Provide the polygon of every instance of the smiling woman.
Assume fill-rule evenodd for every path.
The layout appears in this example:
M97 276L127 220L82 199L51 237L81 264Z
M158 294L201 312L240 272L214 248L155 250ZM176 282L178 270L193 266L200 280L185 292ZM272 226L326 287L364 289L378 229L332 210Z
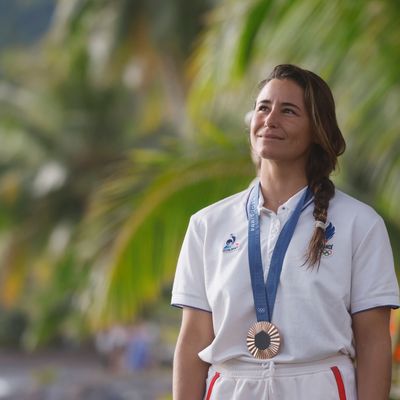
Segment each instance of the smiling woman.
M250 127L251 131L251 143L254 152L263 159L268 159L278 164L280 168L293 168L299 171L304 171L307 159L308 152L312 141L312 136L310 118L305 107L303 89L291 80L285 79L273 79L264 86L259 94Z
M389 309L399 307L399 294L388 235L382 219L373 209L336 189L329 177L346 146L336 120L334 99L327 84L315 74L292 65L278 65L261 85L250 126L251 150L259 160L259 179L253 187L205 208L192 216L178 262L172 296L172 304L183 308L182 324L174 358L174 399L249 399L346 400L375 400L388 398L391 366L391 345L389 331Z

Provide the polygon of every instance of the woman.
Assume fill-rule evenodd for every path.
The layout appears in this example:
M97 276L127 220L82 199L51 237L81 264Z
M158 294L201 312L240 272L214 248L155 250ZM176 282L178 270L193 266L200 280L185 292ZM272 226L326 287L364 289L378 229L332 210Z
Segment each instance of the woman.
M250 189L227 198L200 211L192 216L179 258L172 296L172 304L183 308L182 324L175 352L173 386L174 400L189 399L270 399L323 400L336 399L383 400L388 398L391 376L391 343L389 333L390 308L399 307L399 296L389 239L382 219L368 206L335 189L329 177L346 145L337 124L333 97L327 84L315 74L292 65L278 65L261 85L250 125L250 141L252 150L259 161L259 181Z

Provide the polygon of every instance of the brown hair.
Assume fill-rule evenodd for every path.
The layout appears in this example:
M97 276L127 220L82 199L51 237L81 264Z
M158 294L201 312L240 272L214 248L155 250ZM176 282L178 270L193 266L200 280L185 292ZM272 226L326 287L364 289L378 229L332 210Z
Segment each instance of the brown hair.
M326 82L314 73L290 64L283 64L275 67L267 78L259 84L260 91L271 79L290 79L299 85L304 91L305 106L310 117L314 142L310 151L306 166L306 173L308 184L314 195L314 208L313 215L316 221L320 221L325 224L327 220L329 201L334 196L335 188L329 177L331 173L337 167L337 157L345 151L345 141L337 123L334 98L330 89ZM319 266L323 250L326 242L324 229L316 226L309 244L306 256L306 262L312 267L316 265Z

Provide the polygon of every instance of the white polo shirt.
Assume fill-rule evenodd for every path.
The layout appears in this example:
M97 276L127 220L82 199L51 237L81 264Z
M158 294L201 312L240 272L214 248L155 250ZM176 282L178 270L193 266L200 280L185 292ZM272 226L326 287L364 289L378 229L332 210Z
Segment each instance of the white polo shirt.
M383 220L372 208L336 189L335 197L330 202L328 216L331 227L319 268L308 268L304 265L306 251L314 228L313 204L306 208L301 215L284 259L272 320L281 333L282 341L280 352L273 360L280 363L313 361L342 353L355 358L351 314L379 306L389 306L395 308L399 307L399 291L389 239ZM211 312L215 336L213 342L198 354L201 359L211 364L218 364L233 358L248 362L263 362L252 357L248 351L246 341L248 329L256 320L248 260L248 222L246 208L250 188L218 202L201 210L192 216L180 253L172 293L172 304L176 306L187 306ZM279 208L276 214L262 207L262 198L259 204L261 244L264 272L266 278L273 250L280 232L296 205L305 187Z

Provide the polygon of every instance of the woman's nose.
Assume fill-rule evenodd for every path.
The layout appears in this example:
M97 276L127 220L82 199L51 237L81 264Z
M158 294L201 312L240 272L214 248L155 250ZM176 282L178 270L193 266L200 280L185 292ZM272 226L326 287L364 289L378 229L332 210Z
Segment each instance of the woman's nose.
M273 110L271 110L268 115L266 115L264 122L264 126L271 128L277 127L278 122L276 114L277 113Z

